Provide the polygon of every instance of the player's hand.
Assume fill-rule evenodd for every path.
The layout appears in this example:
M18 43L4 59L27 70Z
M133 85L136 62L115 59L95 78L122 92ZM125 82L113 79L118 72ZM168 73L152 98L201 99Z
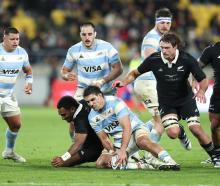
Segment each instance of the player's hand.
M198 89L200 90L196 92L198 93L195 93L194 98L197 98L195 99L201 103L206 103L206 100L205 93L202 89Z
M91 83L91 85L97 86L97 87L101 88L102 86L105 82L105 80L103 79L98 79L100 80L96 80Z
M119 80L115 80L112 84L112 87L115 88L120 88L125 86L123 82Z
M77 75L74 73L67 73L63 75L63 79L67 81L73 81L77 79Z
M116 164L120 166L121 167L122 167L126 166L127 162L127 155L126 151L122 151L120 148L117 152L118 156L118 158L116 162Z
M191 87L192 87L192 91L195 93L199 91L199 84L196 80L192 80Z
M31 94L32 92L32 85L33 84L30 83L26 84L24 90L26 94Z
M51 162L52 166L57 167L61 167L62 166L64 162L61 157L56 156L56 157L53 158Z

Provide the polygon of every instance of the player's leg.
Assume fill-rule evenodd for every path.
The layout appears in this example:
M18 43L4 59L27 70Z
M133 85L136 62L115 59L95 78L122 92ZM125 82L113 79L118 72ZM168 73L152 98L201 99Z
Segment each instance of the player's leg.
M5 149L2 153L2 157L5 159L11 159L17 162L26 162L26 160L21 156L15 153L14 149L18 133L21 126L20 109L18 106L18 104L15 98L7 97L8 98L3 98L3 102L2 104L4 105L2 111L2 115L4 119L8 126L8 127L6 130L6 145Z
M196 137L199 143L211 158L216 167L218 167L218 165L220 169L220 153L214 146L211 139L210 138L203 129L200 124L199 112L196 103L194 99L190 104L185 104L181 110L181 114L183 119L186 119L188 126L193 135Z
M161 119L160 114L158 110L158 105L159 107L157 94L156 87L156 81L154 80L136 80L134 84L134 89L135 95L140 98L148 112L152 115L152 122L154 123L154 127L152 128L156 131L153 133L155 136L151 136L156 139L153 141L157 142L159 141L162 134L164 130Z
M105 149L104 149L99 157L96 162L96 167L99 168L111 168L111 160L114 153L111 153L109 152Z
M210 100L209 113L209 118L211 126L211 135L214 147L217 149L220 149L220 100L215 98L213 95ZM212 162L211 158L208 158L208 159L201 162L203 164L211 164Z
M177 111L175 108L165 105L160 105L159 109L161 113L162 121L162 123L169 138L174 139L178 138L179 139L182 146L187 150L191 150L192 146L191 147L191 143L186 134L182 125L180 124L179 123L179 119L177 115Z
M211 129L212 139L213 143L216 148L220 148L220 113L213 113L209 112L209 117L211 124Z
M137 96L137 97L141 98L141 102L142 101L144 106L152 116L152 119L153 127L151 130L150 138L155 142L158 143L164 130L158 108L158 100L156 88L156 81L154 80L136 80L134 84L134 91ZM149 152L145 151L144 156L146 161L147 160L149 162L153 159L152 155Z
M167 151L163 149L160 145L154 142L149 138L149 134L145 127L143 125L143 127L136 130L135 133L135 141L139 149L140 148L141 150L145 150L151 153L156 157L157 157L162 161L167 163L171 166L170 169L177 170L181 169L180 168L180 167L171 157Z

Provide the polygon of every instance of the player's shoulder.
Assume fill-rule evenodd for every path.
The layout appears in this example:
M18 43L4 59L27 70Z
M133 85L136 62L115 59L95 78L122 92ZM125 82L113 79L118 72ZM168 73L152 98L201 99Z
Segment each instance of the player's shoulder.
M26 48L25 50L23 47L19 46L15 49L19 51L19 53L26 54L27 54Z
M147 33L144 38L144 39L155 38L157 39L161 37L160 36L158 32L154 29L152 29L148 32Z
M179 52L179 58L181 62L183 65L187 65L197 63L197 61L195 57L194 57L189 53L185 51L181 50Z
M79 42L71 46L68 50L70 52L74 52L79 51L82 46L82 42Z
M111 43L100 39L96 39L97 45L102 47L109 48L113 47L113 45Z

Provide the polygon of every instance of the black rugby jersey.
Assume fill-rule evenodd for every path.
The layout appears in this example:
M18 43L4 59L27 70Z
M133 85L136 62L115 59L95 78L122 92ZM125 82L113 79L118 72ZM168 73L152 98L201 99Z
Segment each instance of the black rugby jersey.
M164 63L161 57L161 52L157 52L153 54L144 60L142 64L136 69L142 74L149 71L153 72L156 78L157 82L157 88L158 98L159 104L165 104L178 106L186 102L187 100L192 99L193 94L192 89L189 83L188 79L190 72L199 83L202 80L206 77L195 58L194 58L189 54L183 51L179 51L179 55L177 59L176 63L169 67L168 64Z
M83 146L83 148L94 146L94 148L98 148L96 149L102 148L102 146L101 142L98 137L94 131L91 127L88 120L88 115L90 111L90 109L87 104L84 100L80 100L82 101L79 101L83 106L81 110L76 116L77 117L73 118L75 130L75 133L88 134L85 142Z
M214 82L215 80L213 91L213 95L219 97L220 99L220 42L219 42L215 44L207 47L208 48L205 48L199 60L201 63L202 61L202 67L207 65L210 64L211 64L212 67L214 72Z

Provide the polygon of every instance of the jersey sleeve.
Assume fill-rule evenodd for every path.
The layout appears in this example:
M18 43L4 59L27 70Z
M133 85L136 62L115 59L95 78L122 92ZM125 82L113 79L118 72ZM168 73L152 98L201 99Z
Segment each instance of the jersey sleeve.
M75 120L74 119L75 133L85 134L88 134L89 130L89 122L87 118L88 117L84 117L82 116L80 117Z
M151 37L152 38L147 38L143 40L142 45L142 50L149 49L147 48L152 48L156 50L158 50L158 44L159 46L158 42L159 43L157 38Z
M211 62L212 58L211 51L211 47L208 47L204 49L200 58L199 59L200 62L206 66L207 65Z
M103 130L102 126L102 122L100 117L99 116L95 116L92 112L92 110L88 117L89 121L89 123L92 128L95 132L96 133L98 133L102 131Z
M116 102L115 103L114 111L116 115L117 119L119 119L127 115L129 115L129 109L125 103L123 102L125 101L123 101L118 98Z
M30 66L29 58L28 54L25 49L21 48L23 49L21 49L24 57L23 56L24 64L23 62L23 67L27 67Z
M206 78L206 77L205 73L204 73L196 60L196 59L189 55L189 63L187 64L191 64L190 65L189 69L191 69L191 72L195 79L199 82Z
M114 64L120 62L120 57L118 51L111 45L109 49L108 56L109 54L109 60L110 64Z
M147 58L139 65L137 69L140 74L142 74L146 72L151 71L151 67L149 66L151 66L150 62L149 57Z
M63 66L64 67L68 67L66 68L73 69L74 68L75 62L76 61L74 57L72 49L70 48L67 53L66 56Z

